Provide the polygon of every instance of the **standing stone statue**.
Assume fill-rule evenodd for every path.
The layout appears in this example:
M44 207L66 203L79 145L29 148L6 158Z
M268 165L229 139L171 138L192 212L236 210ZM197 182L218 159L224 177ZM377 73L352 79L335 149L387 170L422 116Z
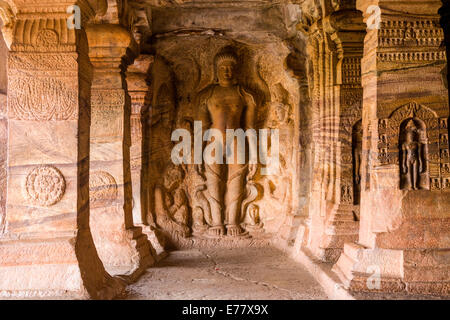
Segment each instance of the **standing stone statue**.
M237 83L236 73L238 62L237 57L233 51L225 49L215 57L215 70L217 82L208 87L199 94L196 106L197 110L196 120L202 121L203 132L209 129L216 129L220 131L225 142L227 129L241 129L245 130L254 128L256 105L254 97L247 90ZM238 164L236 160L237 150L237 140L235 137L235 161L231 164L216 164L205 164L196 168L205 175L206 179L208 201L210 201L212 224L208 230L208 236L217 237L225 235L232 236L240 236L245 233L241 226L241 209L242 201L245 196L245 180L249 168L249 164ZM257 164L250 164L251 173Z
M414 190L419 190L419 181L420 175L423 171L422 146L417 137L418 130L413 120L410 120L405 128L406 132L405 141L402 145L402 166L403 172L406 176L407 181L409 186Z

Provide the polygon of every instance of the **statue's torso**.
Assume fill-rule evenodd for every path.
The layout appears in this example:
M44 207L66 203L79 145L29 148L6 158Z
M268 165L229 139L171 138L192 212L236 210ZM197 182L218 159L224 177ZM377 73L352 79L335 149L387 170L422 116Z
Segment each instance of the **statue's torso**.
M407 156L408 160L413 161L417 160L418 158L418 154L419 144L416 142L409 142L411 143L406 143L405 142L404 147L407 152Z
M213 91L211 97L208 99L207 104L208 109L211 119L211 128L217 129L225 133L226 129L237 129L241 127L241 118L245 107L245 103L239 91L239 86L227 87L216 86L212 89Z

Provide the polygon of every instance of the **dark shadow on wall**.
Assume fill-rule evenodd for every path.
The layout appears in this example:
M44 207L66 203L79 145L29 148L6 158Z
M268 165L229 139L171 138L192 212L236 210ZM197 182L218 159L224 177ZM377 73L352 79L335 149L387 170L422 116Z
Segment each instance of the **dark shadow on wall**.
M447 56L447 61L449 60L450 56L450 0L442 0L443 6L440 8L439 13L441 17L440 24L444 31L444 42L445 43L441 44L446 46ZM448 85L450 78L450 67L447 62L447 71L445 75L447 79L446 86L448 90ZM448 126L449 135L450 137L450 126ZM450 92L449 94L449 100L450 98ZM450 140L449 142L449 148L450 146Z

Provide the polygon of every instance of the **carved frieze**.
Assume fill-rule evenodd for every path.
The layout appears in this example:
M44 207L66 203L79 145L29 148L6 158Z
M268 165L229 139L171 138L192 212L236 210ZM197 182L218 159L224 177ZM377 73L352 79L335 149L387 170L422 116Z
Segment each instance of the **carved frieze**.
M75 120L78 116L78 93L77 84L68 78L32 77L33 76L22 76L10 77L8 90L9 106L9 115L10 119L47 121L52 120Z
M446 61L446 56L445 50L441 45L444 38L444 34L437 19L411 19L385 18L381 21L381 27L379 31L378 48L377 57L382 62L409 63L428 61Z
M123 122L124 120L123 111L125 100L125 92L122 90L92 90L91 101L91 124L92 132L91 134L92 138L97 138L112 137L122 135L123 131Z

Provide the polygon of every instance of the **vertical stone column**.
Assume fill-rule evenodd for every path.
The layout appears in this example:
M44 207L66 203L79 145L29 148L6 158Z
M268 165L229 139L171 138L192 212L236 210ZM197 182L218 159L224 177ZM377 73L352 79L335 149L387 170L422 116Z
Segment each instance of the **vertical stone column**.
M311 185L310 208L308 243L307 245L314 255L318 257L323 258L325 254L321 244L323 233L324 235L324 224L326 208L326 172L325 159L326 155L325 110L325 62L325 43L321 20L319 20L311 27L308 44L308 51L311 57L313 66L312 82L312 103L313 113L312 117L313 127L313 140L314 150L313 171Z
M15 17L11 17L4 32L10 51L8 61L8 174L7 207L5 231L0 240L0 296L32 296L65 295L96 298L111 298L123 289L122 285L107 274L97 254L89 228L89 192L88 188L89 172L89 120L91 73L84 30L68 30L66 22L69 16L67 6L77 4L82 7L83 23L96 13L87 1L46 1L38 5L33 2L16 0Z
M313 64L313 98L314 146L315 160L310 202L310 230L308 247L315 256L325 261L336 261L339 256L346 241L357 240L358 230L357 218L359 210L355 204L354 193L352 135L354 126L361 120L362 98L360 63L363 48L364 26L361 15L354 7L354 3L344 2L333 10L328 8L328 15L316 21L309 29L309 51Z
M131 114L130 118L131 134L130 160L131 166L131 178L133 203L132 208L133 221L135 225L141 227L143 232L148 237L151 252L154 259L158 261L166 255L163 247L155 232L151 226L152 221L147 221L149 209L149 193L150 187L149 183L150 133L150 106L152 95L149 85L150 69L154 61L154 56L141 54L137 57L132 65L128 67L126 75L127 86L128 92L131 98Z
M130 122L131 130L131 145L130 152L131 174L133 201L132 209L133 215L133 220L136 225L141 225L145 223L148 210L148 200L145 186L148 180L146 159L148 159L148 149L143 149L143 136L145 127L142 125L147 123L149 114L150 97L149 80L149 70L154 58L150 55L140 55L128 69L126 76L128 91L131 98L131 118Z
M341 253L344 243L356 241L359 228L358 220L359 211L358 190L359 180L355 170L358 153L354 145L356 127L361 124L362 110L361 62L363 51L363 42L365 31L361 13L357 11L350 3L342 4L339 9L323 19L324 30L330 36L330 54L333 61L326 72L331 79L333 94L328 108L330 115L327 119L330 129L326 139L328 147L324 151L329 154L329 169L331 177L327 194L325 229L323 235L321 246L325 252L324 257L326 261L336 261Z
M128 275L132 280L153 263L147 238L139 227L134 227L132 213L132 192L130 162L130 147L131 143L130 122L130 99L125 89L124 72L126 68L125 61L127 50L132 50L133 42L130 32L118 25L104 24L100 25L90 25L87 29L87 34L89 45L89 55L94 68L93 75L91 106L90 175L90 184L91 228L99 255L107 270L114 275Z
M406 4L401 2L360 0L357 4L359 10L365 13L370 5L380 6L381 14L381 27L367 30L362 67L364 95L363 102L363 160L361 222L358 244L345 244L343 253L334 268L346 286L354 290L441 294L446 295L450 293L449 271L450 267L450 244L448 236L450 232L450 164L448 140L448 127L449 105L445 79L442 72L446 66L445 48L441 47L444 35L439 23L438 11L441 1L410 1Z

